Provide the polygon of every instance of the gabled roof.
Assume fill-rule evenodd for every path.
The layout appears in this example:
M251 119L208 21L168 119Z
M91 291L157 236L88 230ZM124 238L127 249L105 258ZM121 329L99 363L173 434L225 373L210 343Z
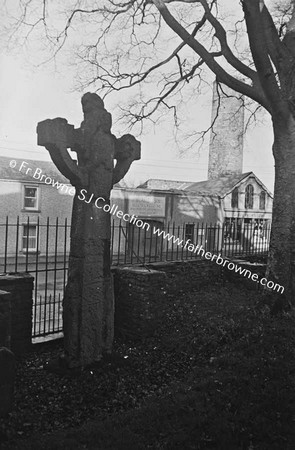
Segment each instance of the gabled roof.
M253 172L247 172L245 173L232 175L228 176L220 177L216 179L209 180L193 183L191 185L184 189L185 191L203 195L213 195L218 196L222 198L228 194L233 191L233 189L250 177L254 178L259 185L272 197L272 195L259 179L255 175Z
M41 176L43 174L57 181L67 184L69 184L69 180L63 176L52 162L48 161L33 160L25 158L21 158L9 157L0 156L0 179L21 181L28 182L41 182L37 179L37 175L35 178L33 176L37 168L42 170ZM10 162L13 161L16 163L14 168L10 167ZM20 170L22 162L25 162L24 167ZM26 174L26 168L32 169Z
M155 179L148 179L147 181L136 187L139 188L151 189L166 190L175 190L173 189L181 190L185 189L189 186L193 184L194 184L194 182L182 181L175 180Z

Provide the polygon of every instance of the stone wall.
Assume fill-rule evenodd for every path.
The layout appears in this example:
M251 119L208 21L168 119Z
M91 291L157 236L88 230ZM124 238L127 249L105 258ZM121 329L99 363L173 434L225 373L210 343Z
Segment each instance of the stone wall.
M223 280L232 283L237 284L250 290L256 290L263 289L263 287L260 283L260 279L265 276L266 268L266 262L263 262L263 260L253 256L251 261L242 260L238 260L232 259L231 261L241 267L251 272L252 276L254 274L258 274L258 280L254 281L249 277L249 273L245 276L244 276L226 268L224 268L222 274Z
M11 348L11 294L5 291L0 290L0 347L4 347Z
M135 339L141 339L152 335L156 329L160 326L163 315L165 315L171 304L175 295L196 290L202 285L219 281L220 277L220 267L213 262L204 260L190 261L159 263L151 264L145 267L117 267L113 269L115 292L115 334Z
M165 289L167 293L172 295L176 293L189 292L199 287L220 279L220 267L214 262L203 259L191 260L172 262L162 262L149 264L148 267L154 270L162 271L166 274L165 279Z
M10 348L15 354L19 355L30 349L32 336L32 313L33 301L32 299L33 283L34 278L28 274L9 274L5 275L0 275L0 290L6 291L10 293L11 323L11 331Z
M13 353L9 349L4 347L0 347L0 417L6 416L12 409L13 405L14 379L15 381L15 357Z

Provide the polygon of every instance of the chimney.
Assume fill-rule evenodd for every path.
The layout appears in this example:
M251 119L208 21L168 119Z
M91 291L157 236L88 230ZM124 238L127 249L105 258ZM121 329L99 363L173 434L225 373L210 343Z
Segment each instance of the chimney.
M243 167L243 143L244 121L244 113L243 100L239 98L240 94L222 84L217 91L217 84L215 80L213 88L212 117L213 129L211 129L209 149L208 180L210 180L225 176L242 173Z

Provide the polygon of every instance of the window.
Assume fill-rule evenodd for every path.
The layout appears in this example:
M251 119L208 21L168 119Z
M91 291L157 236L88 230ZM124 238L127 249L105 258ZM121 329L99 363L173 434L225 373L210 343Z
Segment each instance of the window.
M245 193L245 209L253 209L254 197L254 189L252 184L250 184L246 186Z
M266 202L266 195L265 191L261 191L259 199L259 209L261 210L265 210Z
M232 193L231 200L231 207L234 208L238 208L239 206L239 193L238 188L235 188Z
M242 225L242 220L238 218L225 218L224 227L224 239L227 240L231 240L240 241L241 237Z
M193 242L194 236L194 224L185 224L185 239L186 241L189 240L192 242Z
M25 186L24 189L24 209L37 210L38 208L38 189L37 187Z
M23 225L23 251L27 252L36 251L37 251L37 226L35 225Z

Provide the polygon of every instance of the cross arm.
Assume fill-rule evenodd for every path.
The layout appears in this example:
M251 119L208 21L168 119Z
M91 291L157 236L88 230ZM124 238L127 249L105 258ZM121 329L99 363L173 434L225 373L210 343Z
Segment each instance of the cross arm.
M114 157L117 161L113 171L113 185L117 183L125 176L129 169L133 161L141 159L141 144L133 135L127 134L120 138L115 140L115 153Z
M73 125L69 125L66 119L61 118L57 118L52 120L48 119L37 124L38 145L43 146L49 151L52 160L58 169L65 177L69 179L72 185L77 186L85 184L88 181L85 179L86 175L81 170L70 156L68 152L67 148L74 147L76 143L78 130L75 130Z

